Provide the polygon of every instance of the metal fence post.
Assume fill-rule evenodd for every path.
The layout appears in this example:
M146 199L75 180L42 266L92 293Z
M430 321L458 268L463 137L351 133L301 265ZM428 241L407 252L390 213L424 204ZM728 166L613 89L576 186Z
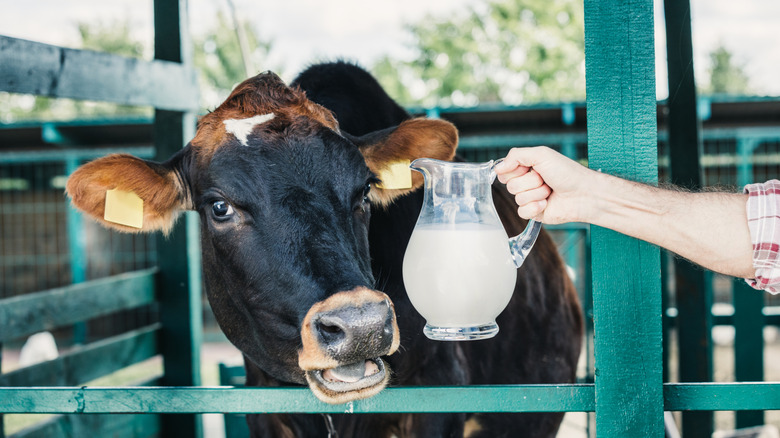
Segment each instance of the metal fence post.
M86 280L86 271L87 267L86 254L86 245L84 239L84 231L82 227L81 215L71 203L67 203L67 216L66 214L68 242L70 257L71 283L80 283ZM87 322L81 322L74 325L73 332L73 340L74 344L85 344L87 336ZM71 175L76 169L79 166L80 162L76 156L70 155L65 161L65 170L67 175Z
M202 339L202 315L199 241L197 235L197 217L187 213L167 236L158 236L158 264L160 271L158 285L161 320L163 327L160 341L164 364L164 373L162 384L168 386L199 386L201 382L200 373L200 346ZM177 62L191 66L191 51L187 25L187 0L154 0L155 44L155 59ZM170 111L157 109L155 114L154 133L157 161L163 161L179 150L194 136L195 122L195 112ZM202 437L201 415L168 415L163 417L161 436Z
M697 109L690 11L690 3L686 0L664 0L666 31L667 65L669 85L668 113L669 167L672 183L692 190L701 189L703 179L699 160L702 150L700 139L700 124L697 113ZM686 260L675 257L674 262L674 284L678 314L677 321L679 348L679 382L708 382L713 380L712 319L712 297L705 283L705 272ZM713 413L706 411L696 412L682 412L682 434L688 438L709 437L713 434Z
M0 438L4 438L6 437L5 430L4 418L4 414L0 414ZM3 345L4 344L0 343L0 370L2 370L2 365L3 355L2 353L3 349ZM3 294L1 292L0 294L0 298L4 298Z
M764 292L755 291L751 288L741 279L733 279L732 300L734 307L734 318L733 323L735 331L734 347L735 367L735 381L763 381L764 377L763 355L764 341L763 337L764 317L763 313L764 301ZM737 138L737 183L740 187L753 182L753 155L760 142L756 138ZM742 428L764 424L764 411L736 411L736 428Z
M763 350L764 344L763 335L764 319L762 311L764 303L764 292L753 290L743 279L733 279L734 326L735 330L734 348L735 366L735 381L749 382L764 381L764 357ZM760 410L752 411L736 411L736 428L744 428L764 424L764 412Z
M592 272L595 342L596 429L600 437L662 437L664 433L663 412L661 290L660 285L660 254L658 248L600 227L592 227ZM592 168L652 184L657 184L657 134L654 67L653 1L585 0L585 39L589 164Z

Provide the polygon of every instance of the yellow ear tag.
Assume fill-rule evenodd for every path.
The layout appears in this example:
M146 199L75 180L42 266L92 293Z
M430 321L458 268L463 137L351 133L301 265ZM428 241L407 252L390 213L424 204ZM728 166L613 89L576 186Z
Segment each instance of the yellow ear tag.
M116 189L106 190L106 195L104 219L107 221L140 229L143 225L143 200L133 192L127 192Z
M382 170L378 176L381 181L376 186L381 189L408 189L412 187L412 178L409 159L388 164L386 168Z

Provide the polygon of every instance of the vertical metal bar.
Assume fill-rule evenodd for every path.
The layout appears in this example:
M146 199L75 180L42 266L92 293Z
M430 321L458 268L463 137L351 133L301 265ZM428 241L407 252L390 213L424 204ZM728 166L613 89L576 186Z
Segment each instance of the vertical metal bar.
M749 287L742 279L734 279L732 299L734 307L734 318L733 322L735 330L734 350L735 364L735 381L764 381L763 353L764 341L763 336L764 314L763 316L764 296L763 292L758 292ZM759 142L753 138L737 138L737 154L739 158L737 170L737 182L740 187L753 182L753 163L752 156ZM742 428L764 424L764 411L737 411L736 416L736 428Z
M6 205L11 205L9 199L5 195L4 191L0 190L0 224L3 226L0 226L0 260L2 260L6 254L4 240L5 229L10 221L3 207ZM0 263L0 298L8 298L10 295L11 287L6 285L4 281L6 274L4 263ZM4 416L0 413L0 438L5 438ZM3 352L3 343L0 341L0 374L2 374ZM5 166L0 166L0 178L6 177L4 169Z
M675 326L675 322L670 318L667 312L670 307L670 298L671 291L668 285L668 279L669 273L668 264L668 259L671 255L666 251L661 251L661 260L660 264L661 272L662 298L662 331L663 335L662 354L662 380L667 383L670 379L669 372L669 362L671 345L671 337L672 330Z
M712 316L712 297L705 285L704 271L681 258L675 258L675 279L678 314L678 345L679 381L684 382L707 382L713 380ZM695 437L707 438L712 436L714 416L711 411L687 411L682 413L682 435L686 437Z
M593 349L594 336L593 311L593 289L591 280L592 276L592 251L590 227L586 227L585 232L584 265L584 279L583 283L584 287L584 299L582 305L584 310L585 320L585 331L587 335L585 341L587 358L586 363L589 377L595 376L595 360L591 360ZM595 437L595 413L587 413L586 433L588 438Z
M565 253L565 261L567 265L576 270L582 265L581 256L576 244L578 236L581 232L584 236L583 230L571 229L566 229L564 242L569 242L570 248L564 248ZM576 147L576 143L570 139L565 139L561 145L561 153L571 159L576 161L578 160ZM584 277L582 272L580 272L575 286L580 286L580 283L585 284L588 277ZM580 300L582 304L585 300L583 288L579 287L577 289L580 295ZM572 108L570 117L573 117L573 105L569 104L567 105ZM585 312L589 312L590 308L582 308ZM590 361L589 355L586 360ZM586 326L586 333L589 333Z
M157 256L160 272L158 282L161 321L163 325L160 342L164 364L164 373L162 384L172 386L200 386L200 348L202 337L200 258L192 256L199 253L197 234L197 218L189 214L173 228L168 236L157 236ZM155 47L155 59L191 64L190 42L188 33L186 0L154 0ZM192 112L165 111L157 109L155 113L154 132L157 161L163 161L181 149L194 134L195 116ZM162 418L162 436L202 437L201 415L167 415Z
M664 7L666 26L668 80L669 84L668 113L669 168L671 183L693 190L700 189L702 185L702 173L699 160L701 154L700 125L697 114L697 108L691 27L691 8L688 0L664 0ZM679 381L684 382L708 382L713 380L712 315L712 296L706 293L704 271L684 259L674 258L674 281L678 315ZM714 430L713 413L708 411L682 412L682 434L688 438L710 437Z
M566 230L566 242L576 242L576 236L581 233L583 245L583 250L573 245L566 254L566 262L569 266L583 269L578 272L576 284L585 318L585 334L584 345L586 380L591 384L593 365L591 357L591 336L593 332L592 315L592 298L590 284L591 275L589 270L590 264L589 256L590 252L590 236L589 229ZM577 146L575 141L569 137L565 137L561 144L561 153L571 159L577 161L582 157L577 156ZM564 103L562 107L562 118L565 125L572 125L575 120L574 104ZM585 430L587 438L592 436L591 423L592 413L587 413Z
M0 413L0 438L5 438L6 436L5 432L4 419L4 415ZM3 350L3 345L4 344L0 343L0 374L2 374L2 370ZM2 294L2 290L0 290L0 298L5 298L3 292Z
M198 217L187 214L174 227L168 236L158 235L157 242L158 265L160 272L157 284L160 307L160 316L163 327L160 343L164 366L163 386L200 386L200 347L202 340L202 314L200 268L200 257L191 257L198 252ZM183 118L181 114L157 110L155 117L155 137L160 159L172 155L172 150L182 148L185 120L195 121L189 118ZM171 415L163 417L163 436L201 437L200 415Z
M737 163L737 167L736 171L737 175L737 184L741 187L748 184L753 183L753 154L759 143L758 138L740 136L737 133L736 143Z
M660 437L664 436L662 378L662 337L659 248L600 227L591 227L595 342L596 429L600 437ZM653 0L585 0L585 41L588 142L590 168L657 185L657 136L654 65Z
M9 222L3 205L8 205L8 201L3 190L0 190L0 260L4 259L5 253L4 236L4 232L8 222ZM0 262L0 299L5 298L9 295L10 287L7 290L5 282L6 275L4 263ZM0 416L0 438L5 438L4 417L1 413ZM3 343L0 341L0 374L2 374L3 352ZM4 170L5 166L0 166L0 179L6 177Z
M734 324L735 330L734 350L735 364L735 382L755 382L764 380L763 330L764 320L762 309L764 302L764 292L758 291L751 288L741 279L733 279ZM764 424L764 411L736 411L736 428L744 428Z
M66 217L68 241L70 260L71 282L75 284L86 280L86 247L80 214L70 202L66 201L67 205L67 212ZM74 324L73 333L73 340L74 344L82 344L86 342L87 332L87 325L85 321ZM71 154L65 161L65 173L69 176L75 171L79 164L79 160Z

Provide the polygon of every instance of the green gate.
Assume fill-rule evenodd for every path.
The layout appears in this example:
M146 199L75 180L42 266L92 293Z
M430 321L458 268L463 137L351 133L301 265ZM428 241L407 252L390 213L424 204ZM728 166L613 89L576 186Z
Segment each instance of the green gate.
M199 388L200 301L199 250L192 242L197 242L197 224L190 215L158 248L159 268L53 290L26 298L0 300L0 342L123 308L159 301L162 323L95 345L90 345L53 363L19 371L15 378L5 374L0 382L0 413L125 414L269 413L470 412L594 412L599 437L660 437L664 435L663 411L780 410L780 385L768 383L695 383L663 384L662 355L662 310L659 249L600 227L591 229L595 375L595 384L403 388L389 388L374 398L334 406L318 402L306 388ZM157 155L163 159L185 144L191 136L198 93L185 52L184 0L155 0L156 61L144 63L106 55L75 51L0 36L0 90L154 106ZM585 0L585 53L586 57L589 165L595 169L652 184L658 181L652 0ZM100 426L124 436L200 436L198 415L128 416L96 416L93 423L76 424L79 415L58 419L49 430L65 435L79 427ZM165 374L152 386L110 388L77 386L90 378L156 354L163 354ZM92 302L96 291L111 289L106 301ZM86 302L92 314L83 311Z

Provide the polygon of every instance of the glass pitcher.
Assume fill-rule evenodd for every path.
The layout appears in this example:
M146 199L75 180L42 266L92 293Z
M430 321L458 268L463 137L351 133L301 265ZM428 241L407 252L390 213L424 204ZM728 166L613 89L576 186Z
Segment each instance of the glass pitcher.
M406 250L403 263L403 277L408 295L413 305L426 320L424 335L435 340L471 340L491 338L498 333L496 318L509 302L515 287L516 271L522 264L537 238L541 224L531 219L524 231L518 236L508 239L493 203L491 187L496 175L493 169L499 162L473 163L448 162L422 157L412 162L410 167L424 175L424 197L423 206Z

